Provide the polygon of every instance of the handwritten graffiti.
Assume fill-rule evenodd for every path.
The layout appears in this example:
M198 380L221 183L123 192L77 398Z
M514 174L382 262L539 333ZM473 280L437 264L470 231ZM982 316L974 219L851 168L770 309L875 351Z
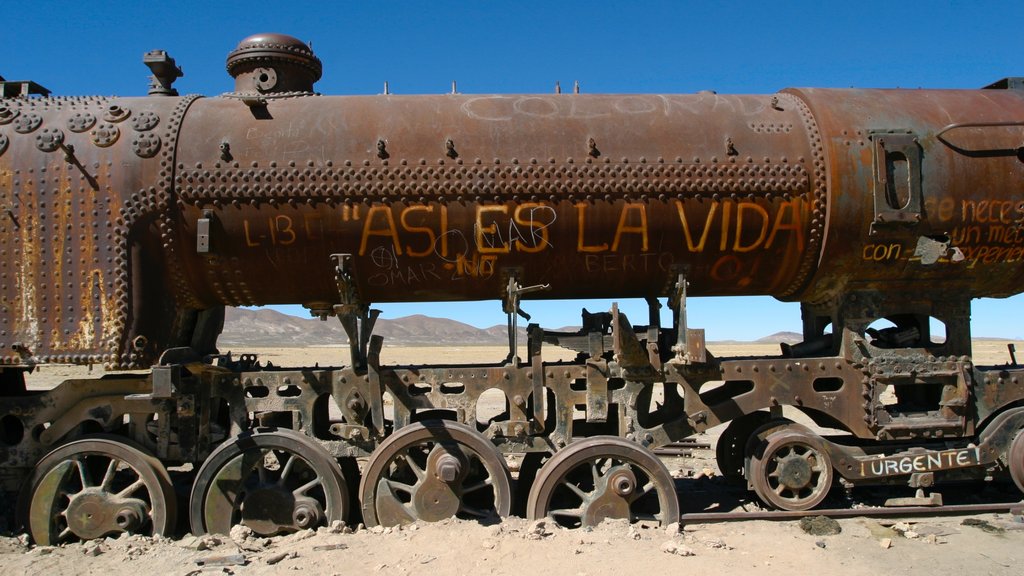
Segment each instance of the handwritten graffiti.
M370 286L382 287L380 286L400 285L409 286L438 280L442 278L434 263L427 261L416 261L404 264L391 247L377 247L371 253L371 262L378 269L368 275L367 282Z
M863 248L862 255L863 260L877 262L898 260L902 257L903 247L900 243L892 243L888 244L868 244Z
M963 448L933 452L911 456L895 456L864 461L860 462L860 471L862 476L869 477L881 477L968 467L977 465L979 460L976 448Z
M351 245L350 251L368 259L379 271L374 280L377 284L406 284L444 275L456 280L493 278L505 257L545 254L545 262L554 256L557 243L582 256L588 273L668 271L682 253L707 254L712 279L742 283L755 276L758 258L743 257L756 251L776 250L785 259L804 250L808 204L802 196L786 200L749 199L645 201L550 203L539 201L489 204L385 203L340 206L334 213L325 210L280 213L242 220L245 246L252 248L284 247L326 243ZM418 268L418 259L436 263L430 268Z
M977 223L1024 224L1024 202L1004 200L964 200L961 205L962 221L969 223Z
M677 200L675 204L687 249L691 252L704 252L712 229L717 228L719 232L718 247L719 251L750 252L759 248L770 249L778 239L779 233L788 232L793 234L797 251L802 251L804 246L803 227L801 219L801 200L797 198L781 204L773 219L766 208L758 204L750 202L713 202L705 214L703 222L691 222L692 216L688 216L683 202Z

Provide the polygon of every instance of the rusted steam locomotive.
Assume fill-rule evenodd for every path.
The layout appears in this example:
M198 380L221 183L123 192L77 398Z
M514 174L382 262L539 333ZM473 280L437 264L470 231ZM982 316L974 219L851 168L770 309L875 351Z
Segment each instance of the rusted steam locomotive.
M1021 79L1007 79L980 90L786 90L773 95L552 95L321 96L312 91L322 65L307 45L286 35L248 37L227 57L235 91L211 98L178 95L172 85L181 70L160 50L144 56L154 75L148 98L32 97L33 84L5 82L0 107L0 364L0 478L6 491L20 491L18 515L40 544L129 532L171 533L180 514L174 485L192 481L186 521L194 532L224 532L240 521L262 535L307 528L358 515L369 525L510 514L516 501L525 514L578 527L614 517L674 522L680 512L674 482L651 449L728 422L716 451L723 474L745 479L767 506L795 511L819 505L834 484L889 483L924 489L941 480L1008 476L1024 491L1024 371L1015 364L982 369L971 362L970 299L1013 295L1024 287L1024 94ZM510 357L495 365L382 367L372 302L501 299L509 316ZM339 316L349 336L352 362L343 368L279 368L217 352L225 306L301 303L318 316ZM687 295L768 295L802 304L804 340L776 357L715 358L704 347L703 332L686 326ZM520 300L540 288L548 298L646 298L652 308L647 327L634 325L618 310L587 316L577 334L527 327L526 358L517 356ZM26 390L25 374L41 363L101 364L124 373L67 382L48 392ZM490 389L505 395L505 413L479 424L476 403ZM578 351L575 362L544 362L540 351L551 344ZM782 417L789 406L837 434L827 436ZM526 454L515 501L506 454ZM674 310L672 326L660 326L661 300ZM932 336L930 318L945 323L945 339Z

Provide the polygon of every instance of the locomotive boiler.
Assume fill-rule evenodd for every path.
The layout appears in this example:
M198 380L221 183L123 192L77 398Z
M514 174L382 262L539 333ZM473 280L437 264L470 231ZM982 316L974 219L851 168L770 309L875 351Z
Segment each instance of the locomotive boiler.
M610 516L673 523L680 513L674 482L652 449L729 422L716 451L722 474L745 480L767 506L790 510L814 508L836 484L890 483L924 490L946 479L1009 477L1024 491L1024 386L1018 366L976 367L971 359L970 300L1019 294L1024 273L1024 93L1014 77L977 90L788 89L773 95L582 95L423 95L322 96L313 91L323 67L309 46L287 35L263 34L244 39L226 60L235 89L217 97L179 96L172 83L182 72L162 50L144 55L154 74L149 96L132 98L34 96L32 83L4 82L0 116L0 257L3 297L0 309L0 476L7 491L20 490L18 517L40 543L129 532L173 533L179 517L195 532L226 532L236 522L268 535L360 516L369 525L521 513L585 527ZM495 365L382 367L372 303L500 299L509 317L509 356ZM217 351L224 307L288 303L342 319L351 346L351 363L337 368L277 368ZM686 321L686 298L695 295L766 295L801 303L804 341L774 357L715 358ZM518 357L518 315L526 298L646 298L652 310L646 326L634 326L618 309L585 317L575 334L527 327L527 358ZM117 375L67 382L48 392L26 390L25 374L43 363L103 364ZM483 423L477 417L477 400L490 389L503 393L505 411ZM575 362L544 362L545 344L577 350ZM504 457L525 454L524 469L514 481ZM791 422L782 409L798 409L821 428ZM192 481L189 502L178 502L173 484ZM661 300L674 310L672 326L660 326ZM931 334L932 319L945 324L945 337Z

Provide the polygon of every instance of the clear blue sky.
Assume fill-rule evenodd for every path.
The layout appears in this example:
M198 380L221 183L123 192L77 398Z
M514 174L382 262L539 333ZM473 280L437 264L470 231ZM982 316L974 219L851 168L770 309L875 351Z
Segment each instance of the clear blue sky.
M10 80L33 79L59 95L140 95L146 92L148 71L141 63L142 53L157 47L171 52L186 74L176 85L182 93L218 94L233 89L224 67L225 55L245 36L259 32L283 32L311 42L325 69L317 90L326 94L371 94L380 92L386 80L394 93L446 93L455 79L462 93L551 92L557 80L568 90L577 79L585 92L687 93L710 88L721 93L770 93L789 86L858 87L980 87L1005 76L1024 75L1024 3L953 0L928 2L828 1L629 2L592 0L585 2L263 2L59 2L7 0L3 7L3 41L0 45L0 74ZM753 339L781 330L799 331L799 307L765 298L693 299L688 307L692 326L706 328L710 339ZM976 303L973 330L977 336L1024 337L1019 319L1024 298ZM418 313L450 317L483 327L505 321L497 303L450 305L383 305L386 318ZM578 323L578 305L526 303L525 307L542 325L554 327ZM631 319L646 321L644 306L632 307ZM585 303L591 311L607 307L607 303Z

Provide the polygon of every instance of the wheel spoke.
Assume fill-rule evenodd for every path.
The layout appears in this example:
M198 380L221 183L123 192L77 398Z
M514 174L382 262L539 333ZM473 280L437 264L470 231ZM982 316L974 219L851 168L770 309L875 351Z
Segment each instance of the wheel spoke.
M426 476L425 470L419 466L419 465L408 451L407 451L400 456L406 463L413 472L417 478L417 480L423 480Z
M629 499L630 503L634 502L642 498L652 491L656 489L656 484L652 481L651 480L633 494Z
M83 489L92 486L92 484L89 478L89 474L86 468L84 460L84 456L74 459L79 472L79 478Z
M119 460L115 458L112 458L109 463L107 469L101 482L101 487L103 491L109 491L111 484L113 481L117 468L120 464Z
M492 478L488 477L487 478L475 484L468 487L463 488L462 493L463 495L471 493L484 488L493 486L493 482Z
M288 458L285 463L281 470L280 476L278 480L278 484L283 486L295 463L298 458L298 456L294 454L289 454Z
M323 480L320 476L316 476L318 477L294 490L292 493L297 496L306 494L305 493L309 490L316 486L322 485Z
M396 480L390 479L384 479L384 482L393 490L397 490L411 495L414 494L416 486L401 482Z
M486 518L492 515L492 511L476 507L469 507L464 504L460 506L459 511L478 518Z
M145 487L145 482L140 478L117 494L118 497L123 498L128 496L132 494L141 488Z
M582 507L576 507L578 508L554 509L550 510L548 514L553 517L557 516L581 519L586 509Z
M256 468L257 473L258 481L260 485L266 485L268 480L268 472L266 468L266 453L264 453L257 463Z
M563 480L562 484L577 495L582 501L586 501L588 494L585 492L574 483L567 480Z

